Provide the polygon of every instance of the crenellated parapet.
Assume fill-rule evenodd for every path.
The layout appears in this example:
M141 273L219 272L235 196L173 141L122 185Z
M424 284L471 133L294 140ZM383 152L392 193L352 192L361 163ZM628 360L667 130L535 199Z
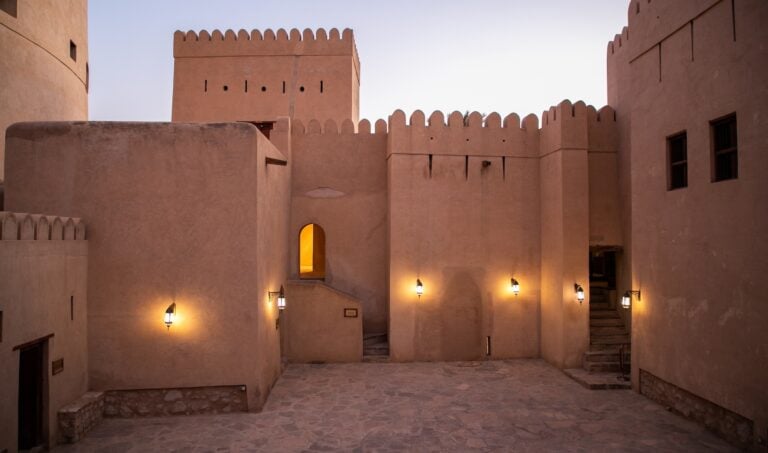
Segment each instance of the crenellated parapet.
M389 154L433 154L479 156L535 156L538 131L538 120L535 115L529 115L522 120L514 112L503 118L495 112L484 116L478 112L465 114L455 111L446 116L441 111L435 111L427 118L421 110L415 110L407 121L404 111L396 110L389 118Z
M374 122L373 129L370 121L366 119L360 120L356 129L354 122L348 119L344 120L339 126L335 121L330 119L322 122L313 119L305 126L303 122L295 119L292 123L292 135L297 136L321 134L338 135L350 135L357 134L361 135L380 134L387 134L387 123L381 119Z
M572 104L569 100L564 100L557 105L542 113L542 123L540 135L541 143L541 156L559 150L575 149L580 150L598 150L615 151L617 147L617 141L616 116L614 110L608 106L603 107L599 111L581 101Z
M358 60L353 31L347 28L340 32L334 27L328 32L321 27L315 32L309 28L301 32L297 29L286 30L281 28L276 31L269 29L262 32L258 30L247 31L242 29L236 33L231 29L224 32L217 30L210 32L203 30L199 32L191 31L183 32L178 30L174 34L174 57L237 56L278 56L282 55L305 56L352 55Z
M19 240L35 240L39 241L58 240L86 240L86 228L84 222L79 218L67 217L0 211L0 240L6 241Z

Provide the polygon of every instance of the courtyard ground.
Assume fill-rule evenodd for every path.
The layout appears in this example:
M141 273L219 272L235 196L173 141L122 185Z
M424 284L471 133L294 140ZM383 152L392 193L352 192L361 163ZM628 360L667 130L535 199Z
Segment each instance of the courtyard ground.
M731 446L697 425L671 413L649 400L629 390L594 391L585 389L542 360L512 360L504 361L440 363L371 363L308 365L289 365L275 386L262 413L131 419L106 419L78 444L58 447L56 452L202 452L253 451L276 452L309 451L558 451L654 451L736 451Z

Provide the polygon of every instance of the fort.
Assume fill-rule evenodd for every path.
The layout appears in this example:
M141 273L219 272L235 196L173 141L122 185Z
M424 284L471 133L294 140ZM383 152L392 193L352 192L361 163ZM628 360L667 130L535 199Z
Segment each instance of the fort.
M768 4L760 0L631 0L627 26L606 45L608 106L564 100L539 116L498 113L395 111L385 120L359 119L360 65L353 30L177 31L173 36L174 73L172 123L87 122L87 65L86 0L71 0L78 14L63 13L57 1L17 0L0 11L1 128L6 132L0 160L3 192L0 247L0 452L76 440L100 417L139 417L261 410L286 366L296 363L476 361L539 358L589 386L590 379L606 377L702 424L739 448L760 450L768 440L768 336L766 212L768 123ZM36 10L47 20L36 23L28 17Z

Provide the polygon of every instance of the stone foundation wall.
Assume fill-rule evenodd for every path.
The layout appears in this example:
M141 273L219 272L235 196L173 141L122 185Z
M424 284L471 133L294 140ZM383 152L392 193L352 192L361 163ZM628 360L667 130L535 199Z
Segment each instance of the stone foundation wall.
M237 412L248 412L246 387L242 384L233 386L200 387L190 388L122 390L106 391L104 415L108 417L126 418L160 416L210 414Z
M640 393L666 407L672 411L703 425L729 442L742 448L750 448L753 444L753 435L754 425L753 421L720 406L661 379L645 370L640 369Z
M104 392L87 392L80 398L74 402L62 407L58 412L59 434L60 443L73 443L77 442L81 439L94 427L102 420L104 411Z

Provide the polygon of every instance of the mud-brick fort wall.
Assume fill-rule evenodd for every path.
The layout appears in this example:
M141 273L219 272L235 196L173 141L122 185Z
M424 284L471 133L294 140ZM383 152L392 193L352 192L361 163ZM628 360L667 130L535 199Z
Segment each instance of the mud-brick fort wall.
M0 79L0 181L4 180L5 130L11 123L23 121L70 120L87 120L87 104L88 72L87 10L87 0L12 0L0 2Z
M174 70L173 121L274 121L276 117L286 116L308 122L313 119L324 121L330 119L339 124L347 118L357 124L359 113L359 91L360 67L352 31L332 29L328 33L322 28L315 33L308 29L302 33L295 29L287 33L285 29L247 32L241 29L237 34L231 30L194 33L177 31L174 36Z
M495 358L543 356L559 366L578 366L587 345L588 305L574 302L573 281L586 282L590 236L619 246L617 201L599 192L616 193L614 112L609 108L598 113L594 108L565 101L542 116L541 130L533 114L521 120L514 113L503 120L496 112L484 118L476 112L465 117L456 111L447 117L436 111L426 120L422 111L413 112L407 125L404 113L398 110L390 117L388 150L389 229L390 353L395 360L472 360L488 354ZM518 279L522 289L516 297L510 290L510 278ZM424 295L419 298L413 290L418 277L424 285ZM590 207L601 221L590 222ZM607 156L593 158L593 151Z
M290 262L290 277L298 280L299 237L300 229L311 222L320 226L325 230L325 283L335 288L358 298L362 306L363 327L368 332L386 332L388 323L387 302L388 241L387 184L387 124L381 119L372 126L368 120L363 120L357 125L347 120L338 125L330 119L322 125L313 119L306 126L299 121L293 123L292 146L293 166L291 183Z
M9 208L24 212L78 213L78 217L89 220L88 304L90 390L160 389L186 387L245 386L250 411L260 409L280 371L278 309L268 294L286 281L288 214L290 166L266 165L267 157L285 162L286 157L251 124L105 123L56 123L21 123L8 128L8 177L6 181L6 201ZM168 330L163 322L164 311L171 303L176 303L176 322ZM278 121L272 135L276 143L286 143L287 125Z
M768 323L767 286L768 257L768 212L765 208L768 191L768 109L768 28L768 3L761 0L704 0L684 2L633 0L628 9L628 26L608 46L609 104L617 110L621 134L621 174L631 187L623 186L624 203L631 209L631 287L642 291L642 298L633 307L632 352L633 381L645 392L640 370L719 406L754 421L754 435L764 437L768 424L768 393L764 390L768 375L765 327ZM736 121L737 177L715 182L713 121L733 115ZM669 190L667 138L685 132L687 143L687 186ZM719 423L708 417L704 423ZM735 440L743 443L743 432Z
M16 451L18 440L19 388L21 352L34 344L42 346L44 374L48 391L47 404L43 410L43 428L49 441L49 447L55 444L58 433L57 411L88 390L88 304L87 297L88 244L85 225L79 218L39 215L15 212L0 212L0 316L2 320L2 334L0 338L0 385L0 451ZM53 369L53 363L59 363L62 368Z

